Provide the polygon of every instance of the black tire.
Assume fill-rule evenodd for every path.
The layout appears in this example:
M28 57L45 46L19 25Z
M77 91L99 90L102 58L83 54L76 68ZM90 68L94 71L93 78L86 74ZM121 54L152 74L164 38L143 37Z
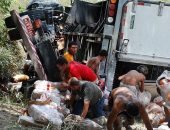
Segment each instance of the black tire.
M7 28L16 28L16 26L11 16L6 18L5 19L5 24Z
M8 30L9 37L11 41L13 41L21 39L20 33L19 33L18 29L13 29L9 31Z

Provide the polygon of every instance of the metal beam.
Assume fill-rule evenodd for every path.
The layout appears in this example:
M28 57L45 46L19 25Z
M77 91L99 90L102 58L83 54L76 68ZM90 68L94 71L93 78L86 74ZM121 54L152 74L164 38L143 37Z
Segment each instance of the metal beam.
M10 12L15 24L17 25L18 29L23 40L23 45L25 46L28 53L34 65L35 71L37 72L39 79L43 80L47 80L47 77L43 67L37 54L36 49L32 42L26 27L21 18L17 12L17 11L14 10Z

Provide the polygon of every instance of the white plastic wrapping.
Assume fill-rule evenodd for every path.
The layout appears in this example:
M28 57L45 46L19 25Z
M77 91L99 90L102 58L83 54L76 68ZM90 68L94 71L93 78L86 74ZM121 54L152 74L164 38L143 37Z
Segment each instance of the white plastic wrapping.
M48 124L50 122L56 126L60 127L63 121L64 116L62 115L64 114L59 113L57 109L53 109L55 108L49 105L40 106L38 105L31 105L28 110L29 115L37 122L44 124Z
M138 98L140 102L141 103L145 106L149 104L151 100L151 94L147 91L143 91L145 92L140 93L142 92L138 92Z
M43 80L39 80L35 82L34 85L35 88L32 93L31 98L33 100L40 99L43 94L49 92L47 93L51 93L53 96L51 97L55 97L54 96L55 93L56 95L60 93L59 92L56 88L56 85L60 83L55 83Z
M72 129L76 128L78 130L102 130L103 128L103 127L93 121L89 119L81 119L81 117L77 115L73 115L71 114L65 118L64 123L65 126L63 127L66 128L71 127Z
M160 90L161 95L166 103L166 105L169 109L170 107L170 71L165 70L158 78L156 82L157 86Z
M150 120L153 126L157 127L159 124L160 126L160 124L165 118L165 116L163 108L162 108L158 105L155 103L150 103L146 108L146 113L147 111Z
M40 98L41 101L45 101L45 100L49 99L53 102L57 104L59 107L60 105L61 99L59 94L57 90L53 90L55 91L47 91L43 93L42 94Z
M18 123L25 126L30 126L41 127L45 127L41 124L36 123L32 117L26 116L19 116Z

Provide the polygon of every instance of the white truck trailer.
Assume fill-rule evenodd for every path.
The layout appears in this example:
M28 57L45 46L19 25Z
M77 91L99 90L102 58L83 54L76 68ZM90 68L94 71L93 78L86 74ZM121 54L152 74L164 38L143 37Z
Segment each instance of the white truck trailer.
M166 69L169 69L170 65L170 32L169 34L170 28L169 24L170 22L170 5L168 2L154 1L123 0L119 0L117 4L117 12L115 18L115 22L114 26L106 24L105 25L104 35L109 35L113 38L110 44L109 44L108 40L103 40L102 48L106 50L109 45L109 54L110 54L106 63L106 73L107 77L106 80L107 86L109 90L118 86L119 85L118 76L127 72L132 69L136 69L136 67L142 64L146 65L149 69L149 74L148 74L146 82L154 82L159 75ZM112 5L112 0L110 2ZM108 16L108 21L110 20Z

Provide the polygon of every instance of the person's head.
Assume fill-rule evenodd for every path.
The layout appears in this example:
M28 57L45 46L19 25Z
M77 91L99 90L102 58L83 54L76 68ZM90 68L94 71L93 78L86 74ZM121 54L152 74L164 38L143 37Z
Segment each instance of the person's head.
M99 55L101 59L101 61L104 61L108 55L107 51L105 50L101 50L99 53Z
M72 77L69 81L69 83L68 83L71 90L75 91L80 90L80 84L79 80L75 77Z
M56 65L60 72L64 72L67 68L68 65L68 61L63 57L59 57L56 62Z
M141 73L146 76L148 74L148 70L147 66L143 65L141 65L137 67L137 71L140 73Z
M137 116L139 113L139 107L137 106L138 105L132 102L128 102L125 107L127 108L125 108L128 114L132 116Z
M68 45L68 50L70 54L75 55L76 54L78 49L78 45L76 41L71 41Z

